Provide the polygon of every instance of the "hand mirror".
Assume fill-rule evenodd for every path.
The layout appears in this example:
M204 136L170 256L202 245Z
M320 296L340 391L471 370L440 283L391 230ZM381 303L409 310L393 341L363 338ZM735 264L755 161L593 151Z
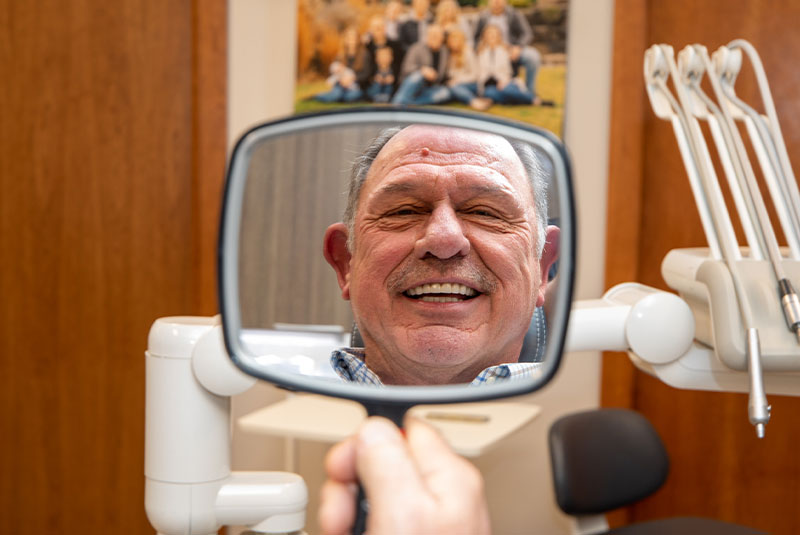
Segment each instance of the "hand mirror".
M241 137L230 157L219 242L219 289L225 344L232 359L242 371L284 388L357 400L372 414L384 414L399 423L404 412L413 405L476 401L524 394L539 389L553 377L559 365L568 323L575 261L575 226L569 162L563 146L551 133L530 126L482 115L422 109L361 108L285 119L255 127Z

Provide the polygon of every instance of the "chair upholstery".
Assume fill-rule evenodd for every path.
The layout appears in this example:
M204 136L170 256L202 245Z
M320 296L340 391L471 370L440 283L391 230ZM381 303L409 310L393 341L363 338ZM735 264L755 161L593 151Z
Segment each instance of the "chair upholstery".
M553 479L557 502L562 512L579 517L600 514L633 503L655 492L665 481L669 467L668 455L657 432L644 417L633 411L621 409L598 409L563 416L552 424L548 435ZM747 527L706 518L692 517L678 517L638 523L607 531L604 535L670 535L674 534L753 535L765 533Z
M601 513L638 501L656 491L665 481L669 467L669 460L665 449L656 431L646 419L632 411L620 409L601 409L569 415L558 420L550 427L549 438L552 469L558 505L566 514L581 515Z

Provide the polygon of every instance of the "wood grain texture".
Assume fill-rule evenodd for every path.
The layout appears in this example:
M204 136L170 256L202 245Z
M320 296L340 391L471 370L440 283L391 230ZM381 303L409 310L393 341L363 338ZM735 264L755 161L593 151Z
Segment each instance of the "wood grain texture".
M608 184L608 222L606 234L606 243L609 252L606 256L605 275L606 289L623 282L638 280L638 259L641 238L642 196L641 170L644 144L642 122L647 109L646 96L641 89L641 59L646 40L646 6L643 0L615 0L612 68L612 82ZM633 408L636 369L624 353L605 352L603 356L601 375L601 406L606 407ZM606 515L610 527L618 527L630 523L630 509L623 508Z
M220 111L194 108L193 6L190 2L160 2L131 0L62 2L43 0L24 2L4 1L0 9L0 88L4 115L0 125L0 311L0 398L2 402L0 463L0 533L19 534L51 532L95 534L152 532L143 512L144 355L150 323L162 316L193 313L203 288L195 288L197 214L193 213L194 170L203 164L196 151L193 127L200 116ZM215 75L225 78L224 62Z
M219 0L196 0L192 2L193 54L192 75L193 133L193 209L195 214L193 287L195 288L193 309L195 314L214 315L218 310L217 293L217 269L216 260L218 240L218 230L226 166L227 82L227 2Z
M603 373L604 405L628 399L631 407L648 417L663 437L672 461L670 478L660 491L626 511L630 521L686 514L708 516L749 525L775 534L800 532L800 460L791 448L800 438L796 415L800 407L799 398L769 396L774 412L764 440L759 441L747 419L747 395L682 391L673 389L644 374ZM800 73L791 66L800 56L800 34L795 30L800 10L798 2L780 1L765 3L752 0L698 2L679 0L673 2L617 0L615 22L624 22L632 16L619 10L645 14L645 39L639 52L618 44L615 50L614 103L631 98L623 72L640 70L644 49L654 43L668 43L678 51L689 43L704 43L710 52L735 38L746 38L759 50L773 92L790 158L797 170L797 154L800 147L800 99L796 98ZM608 262L607 281L611 284L636 273L635 281L666 289L659 268L664 255L673 248L706 245L671 126L654 116L647 103L643 117L635 106L618 108L612 114L612 125L631 126L641 132L642 143L639 155L612 127L610 194L619 200L632 183L641 200L639 221L619 209L609 211L609 229L621 224L639 227L638 253L632 256L619 247L630 244L609 236L608 255L621 259ZM750 103L758 101L752 74L746 69L736 84L737 93ZM614 164L614 154L626 154L641 165L639 169ZM629 25L617 27L618 32L631 31ZM644 85L639 81L637 90L644 96Z
M638 280L638 259L641 238L642 188L640 173L643 163L643 141L642 121L646 111L646 97L641 89L642 74L640 60L644 49L646 10L642 0L618 0L615 5L614 34L614 50L612 64L612 99L611 106L608 199L609 223L607 227L606 243L612 253L606 255L605 280L607 289L622 282ZM622 353L609 353L603 356L601 404L607 407L631 407L633 400L632 388L635 368Z

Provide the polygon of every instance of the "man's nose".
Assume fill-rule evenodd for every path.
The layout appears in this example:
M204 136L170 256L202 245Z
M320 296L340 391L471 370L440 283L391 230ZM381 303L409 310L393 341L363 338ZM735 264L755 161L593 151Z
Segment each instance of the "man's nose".
M470 243L464 233L461 221L455 211L450 206L440 206L433 210L423 230L423 234L418 238L415 247L416 257L422 258L429 254L441 259L446 259L458 256L464 256L468 254L470 249Z

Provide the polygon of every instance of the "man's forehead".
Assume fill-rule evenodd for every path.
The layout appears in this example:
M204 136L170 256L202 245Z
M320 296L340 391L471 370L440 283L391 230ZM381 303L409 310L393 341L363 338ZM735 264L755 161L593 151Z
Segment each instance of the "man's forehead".
M367 180L383 177L394 168L410 162L429 162L433 164L456 164L461 163L489 167L504 171L510 180L515 175L525 177L525 170L518 156L508 141L499 135L458 128L421 125L412 125L402 130L389 140L376 157L370 170Z

